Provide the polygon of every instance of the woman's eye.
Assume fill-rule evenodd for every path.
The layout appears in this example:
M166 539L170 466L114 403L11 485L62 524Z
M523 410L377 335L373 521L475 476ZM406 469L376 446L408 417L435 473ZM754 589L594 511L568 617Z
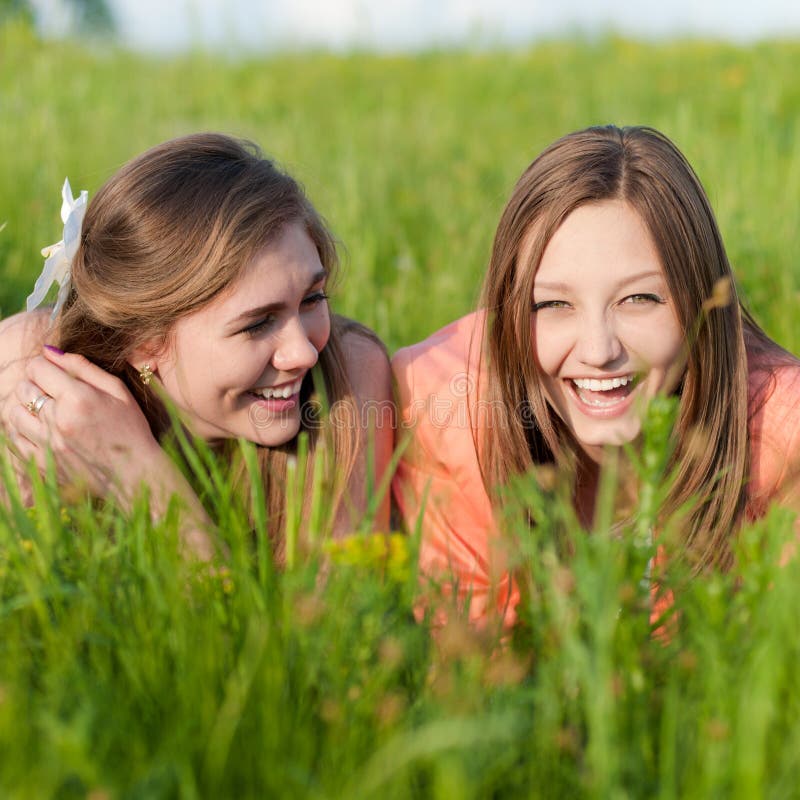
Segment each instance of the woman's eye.
M569 308L569 304L565 301L559 300L552 300L535 303L537 302L533 302L531 309L534 312L550 308L556 309L561 308Z
M275 322L275 315L270 315L252 325L245 328L242 332L250 336L254 336L270 327Z
M275 314L269 314L264 318L242 330L241 332L249 336L255 336L273 326L279 317ZM309 309L315 307L328 299L328 295L321 291L317 291L303 298L300 305L304 309Z
M306 307L312 307L317 305L323 302L328 300L328 295L323 291L317 291L303 299L303 305Z
M653 293L637 293L629 296L623 299L622 303L637 304L646 304L653 303L662 304L666 301L658 295Z

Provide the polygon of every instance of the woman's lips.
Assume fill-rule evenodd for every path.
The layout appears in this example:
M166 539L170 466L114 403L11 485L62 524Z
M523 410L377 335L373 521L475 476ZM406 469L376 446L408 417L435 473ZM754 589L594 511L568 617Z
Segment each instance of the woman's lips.
M280 413L291 409L298 405L301 387L305 376L301 376L293 381L270 387L262 387L248 391L247 395L254 400L257 406L271 413Z
M259 406L273 413L278 413L292 409L299 404L299 392L287 398L265 398L250 392L249 395L253 398L255 405Z
M626 413L632 402L633 394L638 382L634 376L623 376L618 378L600 379L576 379L565 379L568 394L583 414L596 418L612 418Z

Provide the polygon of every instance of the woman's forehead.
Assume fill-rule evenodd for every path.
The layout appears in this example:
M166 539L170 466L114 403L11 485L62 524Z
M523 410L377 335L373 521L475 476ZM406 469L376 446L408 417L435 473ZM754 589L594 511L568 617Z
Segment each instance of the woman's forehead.
M552 279L561 281L570 277L572 272L588 265L612 275L632 269L662 270L662 266L656 245L644 220L632 206L623 200L613 199L585 203L572 210L561 222L545 244L537 265L533 263L537 255L535 250L541 246L543 222L534 223L524 234L519 249L518 264L536 269L536 283Z

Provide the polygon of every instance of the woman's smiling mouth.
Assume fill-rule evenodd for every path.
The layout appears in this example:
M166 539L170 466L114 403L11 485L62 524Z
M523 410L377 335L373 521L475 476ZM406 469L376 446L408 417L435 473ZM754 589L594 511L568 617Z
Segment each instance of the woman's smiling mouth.
M299 395L305 375L304 375L294 381L270 387L258 387L250 390L246 393L257 400L258 404L274 412L286 411L295 407L299 402Z
M294 395L299 393L305 376L302 376L293 382L287 383L272 387L264 387L252 389L251 393L262 397L265 399L286 399Z
M579 410L590 416L612 417L624 413L628 409L634 388L639 384L639 376L633 373L600 379L596 378L571 378L564 381L568 388L568 394L576 400Z

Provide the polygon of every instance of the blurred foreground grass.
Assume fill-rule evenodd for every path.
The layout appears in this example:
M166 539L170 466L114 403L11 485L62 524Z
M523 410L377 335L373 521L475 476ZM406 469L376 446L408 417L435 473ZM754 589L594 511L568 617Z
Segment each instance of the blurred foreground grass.
M64 506L53 485L39 484L35 511L0 509L0 797L36 798L309 797L595 797L793 797L800 782L800 635L796 624L800 562L775 567L792 528L788 514L776 513L742 535L735 572L688 582L678 558L669 560L659 585L676 596L664 637L650 630L648 587L641 579L653 548L635 535L653 508L638 508L639 524L623 537L579 532L557 487L547 493L532 480L512 488L509 499L509 541L524 599L514 639L498 647L498 630L472 631L453 618L432 646L427 621L416 623L415 538L356 535L335 546L303 546L292 569L277 574L218 475L208 498L231 556L214 572L191 565L179 556L174 516L153 527L144 501L129 515L81 504ZM231 63L201 55L159 62L128 54L38 42L25 27L0 27L0 226L0 309L4 315L19 308L41 266L38 248L59 238L59 189L64 176L92 193L121 162L162 139L200 129L219 129L252 138L297 174L347 247L345 276L337 295L338 309L373 325L393 350L472 308L500 210L518 173L543 146L569 130L600 122L646 123L675 138L706 183L749 303L764 326L785 345L799 352L797 222L800 205L800 44L770 43L743 49L702 42L645 46L615 39L547 44L522 52L395 57L308 55ZM512 514L519 499L539 510L533 535ZM655 428L647 447L662 453L664 432ZM637 478L657 492L660 476L642 472Z
M53 483L36 483L36 509L0 508L0 797L27 798L484 798L488 797L625 798L793 797L800 782L800 636L796 622L800 558L779 569L781 548L792 535L790 514L775 513L740 536L734 572L689 580L680 558L669 558L657 575L660 592L674 592L674 606L651 625L651 583L644 579L654 548L640 533L652 522L655 506L638 505L632 525L611 535L608 518L589 537L575 525L569 493L556 482L520 481L509 491L507 544L522 595L519 625L505 642L496 628L469 629L454 612L432 640L429 620L414 622L420 591L414 566L417 537L360 533L328 545L299 536L293 566L277 573L227 489L224 475L200 453L210 489L206 497L230 555L214 569L190 563L180 555L174 514L153 527L144 500L128 515L80 504L62 507ZM668 418L654 414L634 476L640 496L658 499ZM520 500L537 511L537 527L531 532L513 512ZM430 604L447 603L430 584L425 591ZM660 540L670 553L669 525Z

